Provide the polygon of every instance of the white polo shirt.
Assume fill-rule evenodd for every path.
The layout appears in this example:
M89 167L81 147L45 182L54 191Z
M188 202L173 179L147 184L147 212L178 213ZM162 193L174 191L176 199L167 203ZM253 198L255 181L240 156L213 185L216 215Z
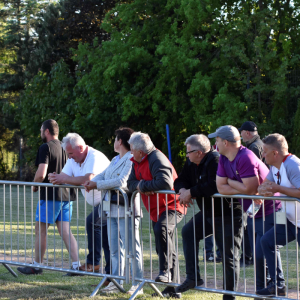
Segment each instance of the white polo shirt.
M87 146L88 148L88 152L86 157L84 161L81 165L79 163L75 162L73 158L67 160L62 172L70 176L76 177L85 175L90 173L96 175L102 172L109 166L110 162L108 158L101 152L91 147ZM82 188L81 191L86 200L89 204L94 206L98 205L101 201L101 192L96 189L91 191L88 193ZM94 202L93 201L93 193L94 195Z

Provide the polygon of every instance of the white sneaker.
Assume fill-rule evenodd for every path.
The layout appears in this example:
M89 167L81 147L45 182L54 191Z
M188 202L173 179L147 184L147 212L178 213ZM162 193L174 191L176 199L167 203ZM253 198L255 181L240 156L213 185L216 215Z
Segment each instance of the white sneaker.
M130 290L127 291L127 294L132 295L133 295L136 290L137 289L139 285L132 285L130 289ZM136 295L140 295L143 294L143 289L144 288L140 289Z
M120 291L117 287L113 282L110 282L109 285L101 290L99 291L102 293L106 294L119 293ZM123 285L120 286L123 287Z

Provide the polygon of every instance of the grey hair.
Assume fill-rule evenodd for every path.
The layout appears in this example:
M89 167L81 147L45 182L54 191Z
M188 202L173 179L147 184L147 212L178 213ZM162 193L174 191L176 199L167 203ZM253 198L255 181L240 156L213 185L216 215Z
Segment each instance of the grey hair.
M204 153L208 153L211 148L211 145L209 140L208 137L202 134L194 134L187 138L185 142L185 145L189 144L191 146L197 148L192 150L199 150Z
M128 142L132 147L133 150L138 150L142 151L147 154L149 154L153 148L154 146L148 134L147 133L137 132L133 132Z
M284 136L280 134L276 133L272 134L270 134L267 136L262 140L264 144L273 146L275 149L282 153L283 152L288 151L288 144Z
M68 133L62 140L62 146L65 151L66 149L67 144L70 144L73 149L77 146L86 146L85 142L81 136L79 134L75 133Z

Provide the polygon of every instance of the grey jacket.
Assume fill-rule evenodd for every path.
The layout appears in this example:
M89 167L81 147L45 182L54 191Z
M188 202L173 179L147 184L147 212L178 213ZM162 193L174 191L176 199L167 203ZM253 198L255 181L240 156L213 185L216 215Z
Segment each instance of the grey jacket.
M263 161L263 155L262 157L263 149L263 144L262 140L261 140L259 135L255 135L252 139L246 142L245 141L245 146L253 152L259 159Z
M97 189L102 191L102 197L101 202L103 201L106 193L108 189L120 188L128 194L127 181L129 176L132 168L132 163L131 159L132 155L129 150L116 164L115 162L117 157L113 158L110 164L104 171L93 178L92 181L97 182ZM119 216L120 219L125 217L125 206L119 206L119 215L118 212L118 206L114 204L111 204L111 208L110 212L106 212L108 217L116 218ZM136 197L135 202L135 212L136 212L135 216L140 216L140 201L137 200L138 197ZM129 198L129 206L130 204L130 196Z

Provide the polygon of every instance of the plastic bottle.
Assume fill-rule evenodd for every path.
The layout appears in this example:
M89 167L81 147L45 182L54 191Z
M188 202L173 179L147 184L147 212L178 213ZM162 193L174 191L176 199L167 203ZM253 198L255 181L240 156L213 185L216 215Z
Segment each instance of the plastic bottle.
M254 201L249 207L246 212L248 217L253 218L255 216L261 207L262 204L256 204ZM254 207L254 215L253 212L253 205Z

